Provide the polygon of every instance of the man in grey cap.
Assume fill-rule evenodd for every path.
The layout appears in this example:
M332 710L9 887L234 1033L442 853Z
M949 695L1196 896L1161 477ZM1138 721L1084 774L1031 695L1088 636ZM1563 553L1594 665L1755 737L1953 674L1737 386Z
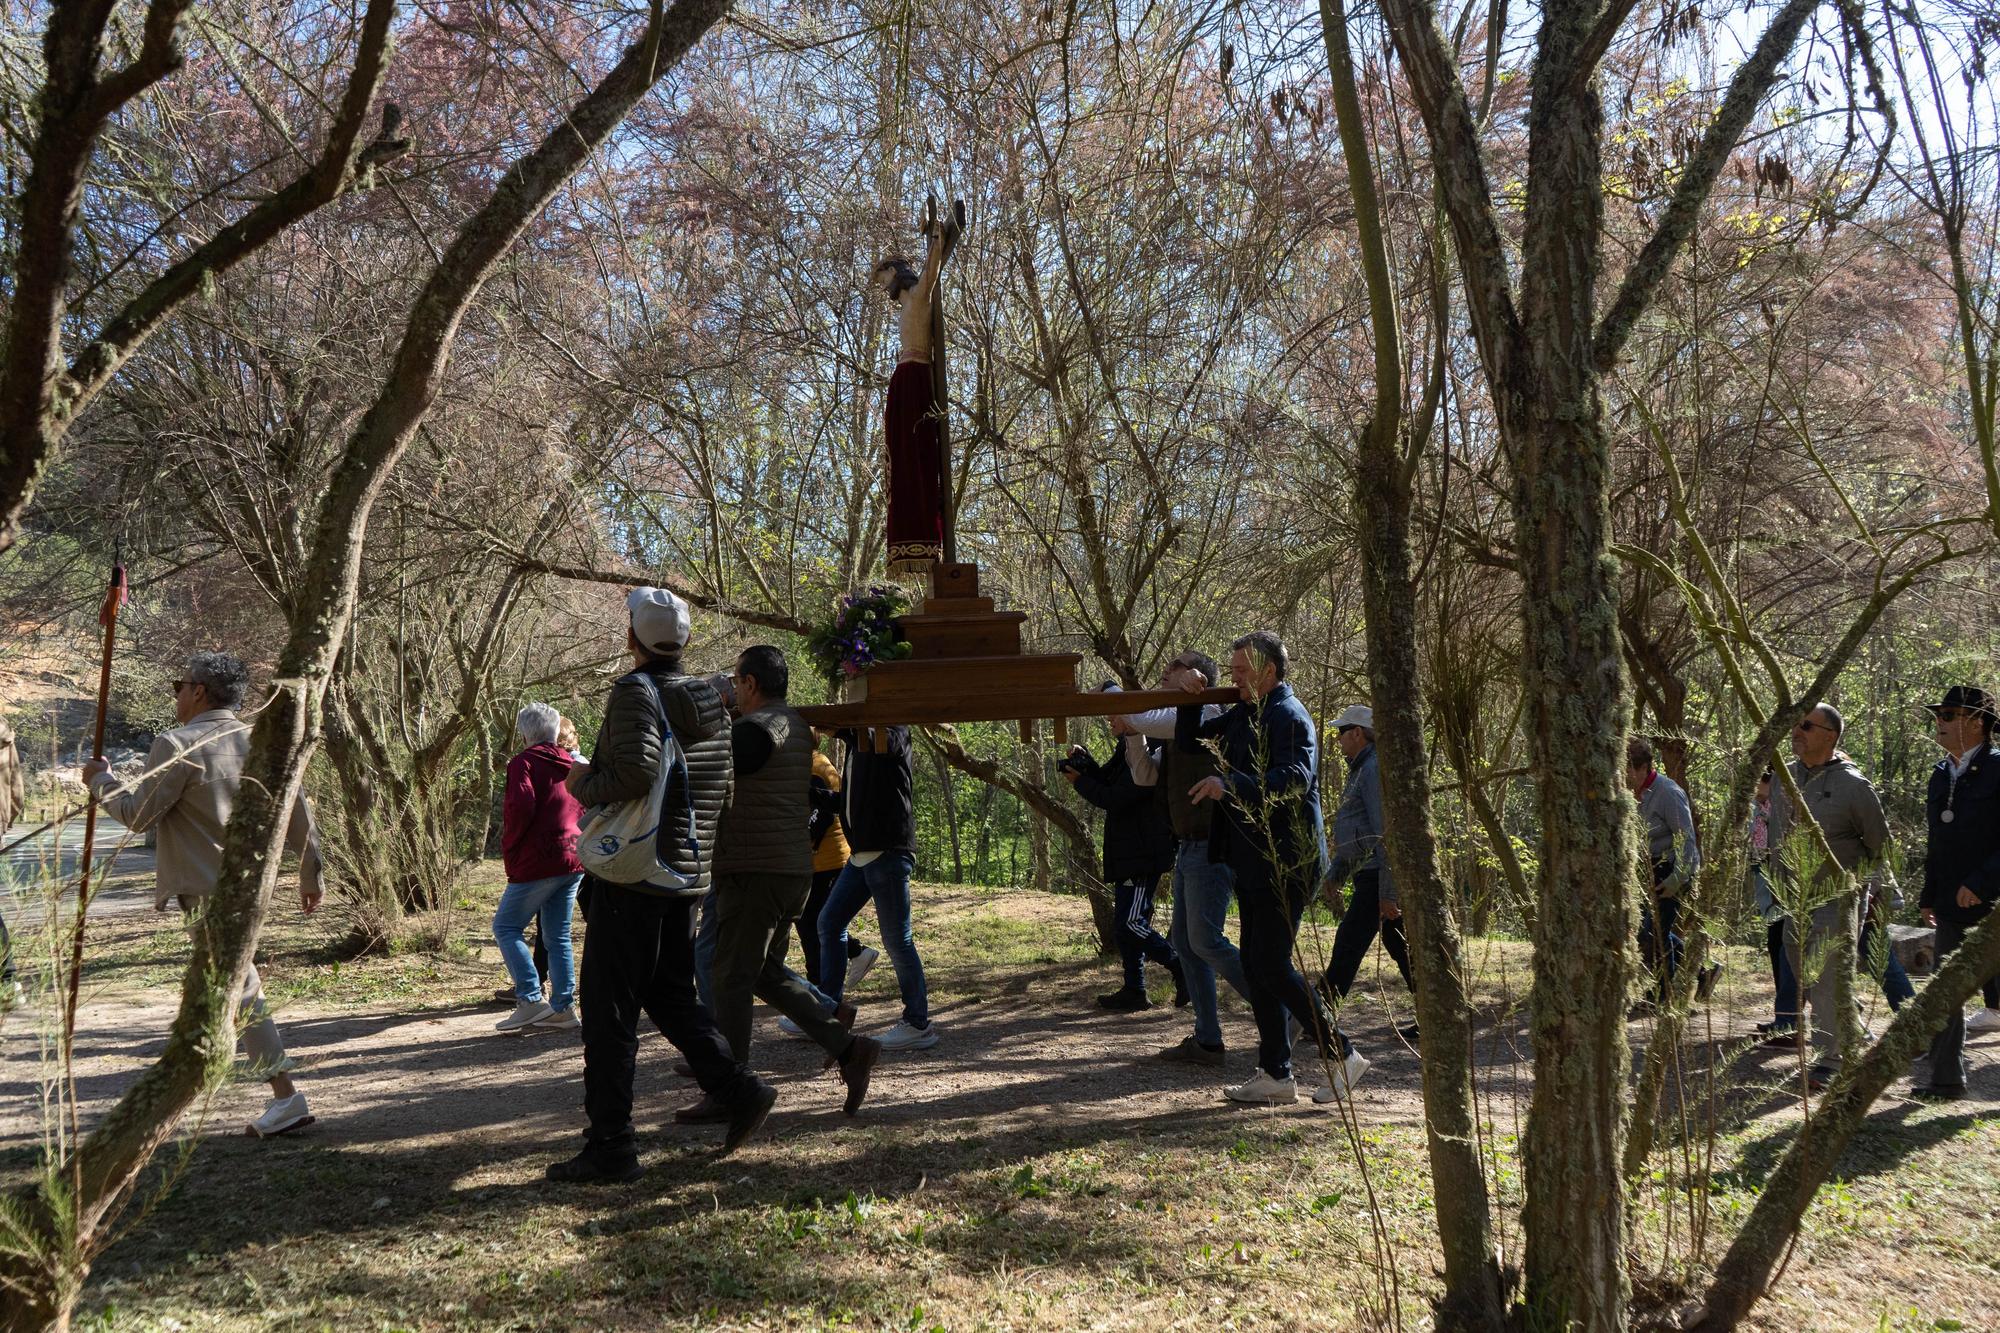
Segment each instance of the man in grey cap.
M1808 1089L1820 1091L1831 1081L1842 1058L1840 1021L1836 1013L1837 969L1826 961L1828 947L1843 930L1851 942L1858 933L1858 905L1863 900L1849 876L1859 873L1872 880L1888 874L1882 862L1891 844L1888 824L1873 785L1837 747L1845 722L1833 704L1819 703L1808 707L1790 734L1794 757L1788 767L1808 807L1803 818L1817 824L1834 859L1814 871L1810 893L1814 900L1801 941L1798 930L1787 933L1795 975L1805 976L1805 963L1821 960L1806 993L1811 1005L1814 1061L1808 1072ZM1792 865L1786 840L1801 821L1782 782L1773 787L1769 831L1773 873L1784 883L1794 883L1803 867Z
M172 682L176 727L156 737L140 779L121 783L101 758L84 763L81 774L101 808L135 834L157 829L155 910L178 905L192 932L201 932L221 869L225 837L250 745L251 726L238 716L248 691L249 670L238 657L221 652L200 652L187 659L183 677ZM289 1056L263 997L259 972L253 962L244 978L241 1003L246 1072L268 1082L273 1094L262 1113L248 1123L248 1132L263 1139L314 1124L306 1099L290 1077L298 1062ZM299 899L303 911L312 914L323 900L322 858L309 804L302 792L288 816L285 846L299 853Z
M1348 995L1368 950L1378 934L1407 986L1414 992L1408 946L1399 902L1384 850L1381 782L1374 744L1372 707L1352 704L1335 719L1336 741L1348 765L1348 775L1334 821L1334 854L1326 883L1329 888L1348 880L1351 884L1347 906L1335 935L1331 959L1319 987L1330 1003L1337 1005ZM1413 1022L1398 1030L1413 1045L1419 1040L1419 1029Z
M580 979L585 1070L586 1146L575 1157L549 1166L547 1178L560 1182L632 1181L642 1175L631 1116L640 1012L683 1052L701 1089L727 1110L726 1156L763 1124L777 1094L738 1059L695 990L693 949L696 905L709 888L716 828L733 792L732 750L726 705L713 684L682 673L681 660L690 629L687 604L665 588L641 587L629 594L627 646L636 668L614 683L590 762L575 764L566 780L572 795L587 808L649 798L672 740L686 756L687 793L667 792L693 814L691 838L685 821L661 819L657 859L666 869L651 882L613 883L587 874L580 896L587 926Z

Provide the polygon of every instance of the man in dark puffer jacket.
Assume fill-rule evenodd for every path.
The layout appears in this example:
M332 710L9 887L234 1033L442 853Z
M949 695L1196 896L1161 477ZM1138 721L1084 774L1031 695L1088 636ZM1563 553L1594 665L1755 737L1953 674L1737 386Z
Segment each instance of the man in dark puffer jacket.
M662 858L690 884L615 884L587 875L581 896L587 928L581 974L582 1032L585 1054L586 1147L575 1157L547 1168L555 1181L631 1181L641 1175L631 1118L639 1014L643 1010L685 1056L701 1089L730 1110L724 1153L731 1152L764 1122L776 1093L736 1058L694 989L693 972L694 911L709 882L716 827L733 789L730 735L724 700L709 683L682 674L680 661L690 628L687 605L667 590L647 587L631 592L627 646L637 669L614 683L591 763L574 765L567 781L572 793L586 808L647 797L661 765L664 719L686 756L696 829L691 848L661 823ZM657 684L663 712L642 675Z

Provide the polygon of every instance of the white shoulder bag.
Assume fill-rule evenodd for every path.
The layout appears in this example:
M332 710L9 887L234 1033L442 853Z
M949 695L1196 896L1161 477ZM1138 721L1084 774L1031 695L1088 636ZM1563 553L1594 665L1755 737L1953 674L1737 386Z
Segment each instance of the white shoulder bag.
M684 892L695 886L699 876L676 870L659 857L659 842L663 824L689 854L686 859L699 865L695 820L686 757L668 721L657 683L648 673L636 673L648 686L661 722L661 763L651 788L645 796L589 809L579 840L579 857L587 872L606 882Z

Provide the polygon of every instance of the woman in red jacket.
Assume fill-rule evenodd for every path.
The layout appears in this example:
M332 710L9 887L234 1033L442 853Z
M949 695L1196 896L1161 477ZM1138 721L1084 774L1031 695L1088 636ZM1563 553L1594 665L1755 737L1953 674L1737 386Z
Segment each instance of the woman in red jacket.
M503 861L508 881L494 916L492 930L515 987L516 1009L496 1025L500 1033L517 1034L530 1030L575 1029L580 1025L574 1011L576 979L571 940L571 918L583 870L577 854L581 808L564 785L574 757L558 745L559 715L549 704L529 703L517 716L517 732L526 747L509 761L504 794L502 839ZM539 916L541 942L548 955L549 994L544 997L533 956L523 936L528 923Z

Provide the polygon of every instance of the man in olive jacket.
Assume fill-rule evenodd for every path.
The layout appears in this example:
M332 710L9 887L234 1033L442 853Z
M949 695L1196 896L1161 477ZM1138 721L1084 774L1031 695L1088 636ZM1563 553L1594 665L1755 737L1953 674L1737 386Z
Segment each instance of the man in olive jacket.
M855 1009L842 1003L829 1015L808 983L785 964L790 931L811 892L813 851L808 829L813 745L810 726L786 701L790 672L780 649L758 644L740 654L733 681L741 715L731 730L736 793L721 822L716 855L716 951L712 978L718 1024L736 1056L746 1059L751 1042L753 997L776 1008L825 1051L848 1089L844 1109L850 1116L859 1109L882 1048L874 1038L850 1035ZM726 1118L726 1108L707 1096L677 1119Z
M1993 695L1981 688L1952 685L1940 704L1927 706L1933 714L1936 740L1946 752L1930 775L1926 803L1928 844L1920 906L1937 931L1937 959L1940 966L2000 900L2000 751L1992 743L1997 710ZM1948 1022L1930 1045L1931 1083L1913 1090L1920 1098L1957 1099L1966 1093L1967 1068L1963 1053L1966 1025L1963 1008L1953 1007Z
M713 685L681 673L681 657L689 632L688 606L668 590L643 586L630 594L627 645L637 668L614 683L591 762L573 765L566 784L581 805L592 807L648 798L662 762L667 726L686 756L695 835L686 841L662 818L659 851L679 882L616 884L587 875L581 893L587 927L580 979L585 1070L586 1147L575 1157L548 1167L548 1179L561 1182L630 1181L641 1175L631 1117L639 1016L642 1009L686 1058L700 1087L728 1110L725 1156L763 1124L776 1094L737 1058L696 993L693 976L694 911L709 883L716 828L734 789L727 709Z

